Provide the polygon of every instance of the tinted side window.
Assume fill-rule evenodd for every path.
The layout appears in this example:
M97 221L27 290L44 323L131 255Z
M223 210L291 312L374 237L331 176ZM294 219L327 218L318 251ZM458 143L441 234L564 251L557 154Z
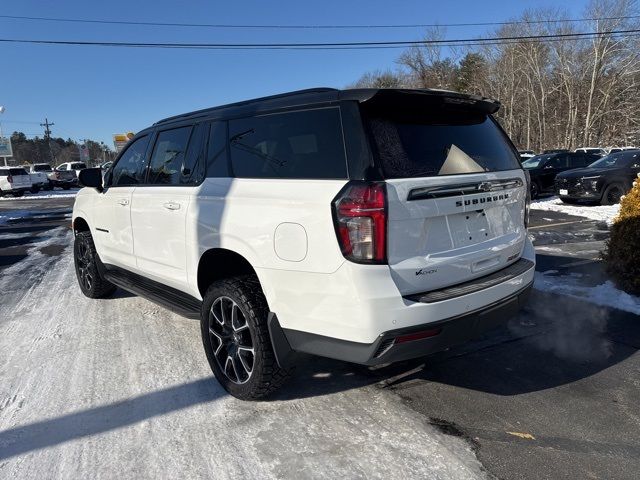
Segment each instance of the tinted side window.
M149 171L147 183L155 185L180 185L182 180L184 163L186 158L186 152L193 128L192 126L187 126L159 132L157 138L150 161Z
M569 158L569 165L567 165L571 168L577 168L581 167L586 166L586 154L577 153L576 154L570 155Z
M115 186L135 185L142 182L144 178L145 166L145 154L149 140L149 136L144 136L131 143L119 159L111 171L111 179L108 185Z
M226 130L227 126L226 122L212 122L210 128L208 145L207 168L207 177L230 177L228 165L228 160L226 148Z
M229 125L229 146L234 175L238 177L259 178L283 178L316 179L347 178L346 162L339 108L324 108L311 110L267 115L231 121Z

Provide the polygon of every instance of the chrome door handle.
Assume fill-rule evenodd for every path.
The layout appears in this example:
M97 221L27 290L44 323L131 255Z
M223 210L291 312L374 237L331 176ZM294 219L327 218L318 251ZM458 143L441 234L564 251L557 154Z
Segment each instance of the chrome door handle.
M179 210L180 208L180 204L175 202L167 202L163 204L164 208L168 209L169 210Z
M119 199L118 202L119 205L125 206L129 204L129 200L127 199Z

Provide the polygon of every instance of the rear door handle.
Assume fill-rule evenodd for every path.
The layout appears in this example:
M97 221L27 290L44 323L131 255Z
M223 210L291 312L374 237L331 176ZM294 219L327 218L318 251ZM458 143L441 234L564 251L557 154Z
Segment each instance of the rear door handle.
M127 199L119 199L118 202L119 205L125 206L129 204L129 200Z
M168 209L169 210L179 210L180 208L180 204L175 202L167 202L163 204L164 208Z

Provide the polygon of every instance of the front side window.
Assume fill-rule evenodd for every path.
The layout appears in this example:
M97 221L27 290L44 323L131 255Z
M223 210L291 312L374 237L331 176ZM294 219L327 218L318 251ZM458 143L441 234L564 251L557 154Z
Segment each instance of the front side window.
M159 132L150 161L147 183L153 185L172 185L189 184L192 171L193 170L184 164L187 157L187 149L193 129L192 125Z
M111 177L109 183L110 186L118 186L135 185L140 183L144 180L145 166L145 154L149 140L148 135L137 139L132 143L128 147L119 159L111 171Z
M229 121L229 146L233 171L236 177L255 178L339 179L347 177L346 161L339 108L324 108L311 110L273 114Z

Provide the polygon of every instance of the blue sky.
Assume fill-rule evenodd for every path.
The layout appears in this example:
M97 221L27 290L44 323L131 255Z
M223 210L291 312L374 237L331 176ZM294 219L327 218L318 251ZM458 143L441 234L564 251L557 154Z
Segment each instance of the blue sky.
M53 136L96 139L111 144L112 133L139 130L166 116L248 98L315 86L344 87L367 71L392 67L401 50L285 51L205 51L0 44L0 55L3 67L0 82L0 102L7 110L0 118L4 132L19 130L29 134L42 133L39 123L46 117L55 122ZM509 20L531 7L564 7L572 18L581 17L586 1L521 0L405 1L374 0L360 1L228 1L197 0L182 2L164 0L91 2L85 0L49 1L22 0L4 3L1 14L9 15L189 23L270 24L388 24L490 22ZM65 23L0 19L0 38L71 40L171 42L300 42L410 40L420 38L424 32L419 29L385 30L230 30ZM485 27L448 28L448 37L472 37L488 32Z

